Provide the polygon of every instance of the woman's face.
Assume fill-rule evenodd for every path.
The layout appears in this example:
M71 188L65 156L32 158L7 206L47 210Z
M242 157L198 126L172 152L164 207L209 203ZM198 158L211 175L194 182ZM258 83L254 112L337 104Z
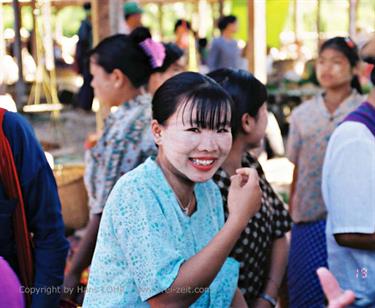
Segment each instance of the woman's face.
M156 138L156 142L159 147L158 159L162 168L166 168L175 175L189 180L193 182L205 182L211 178L224 161L231 148L232 142L231 128L229 123L223 124L219 128L214 130L199 128L198 126L190 124L190 109L187 105L184 114L182 114L181 107L167 120L165 125L160 126L160 139ZM191 111L195 114L195 110Z
M161 75L160 79L160 83L159 86L160 86L167 80L180 73L182 73L185 69L183 58L182 57L169 66L169 68L164 72L159 74Z
M169 66L169 68L164 72L156 72L152 74L150 78L148 88L149 86L149 92L153 95L156 91L165 81L182 72L185 70L185 66L182 58L181 58Z
M93 78L91 82L91 86L93 87L95 96L102 102L109 106L113 106L117 101L116 96L116 92L114 88L114 82L113 77L111 73L107 73L100 65L96 64L95 60L92 57L90 60L90 73L92 74Z
M340 52L334 49L327 48L321 52L319 56L317 61L316 68L317 78L321 86L326 89L332 88L336 88L342 86L351 82L353 75L353 70L348 59Z

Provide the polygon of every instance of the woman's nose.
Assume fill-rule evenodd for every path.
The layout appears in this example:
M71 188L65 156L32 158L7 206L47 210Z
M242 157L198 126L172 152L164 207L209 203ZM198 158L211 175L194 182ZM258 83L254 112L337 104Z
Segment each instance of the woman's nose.
M202 136L201 141L198 147L198 150L203 151L212 152L218 150L217 136L213 133L209 132L207 133L203 133Z

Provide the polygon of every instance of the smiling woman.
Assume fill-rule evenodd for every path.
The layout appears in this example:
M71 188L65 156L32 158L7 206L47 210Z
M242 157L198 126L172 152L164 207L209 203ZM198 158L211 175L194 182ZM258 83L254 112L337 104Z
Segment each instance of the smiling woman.
M182 73L166 81L155 94L152 104L153 110L152 132L158 148L158 154L121 178L111 192L103 214L89 280L88 290L105 290L109 283L124 287L125 292L87 292L83 307L115 307L120 306L133 307L164 306L171 305L175 307L228 307L232 304L238 307L247 307L237 287L239 263L227 257L248 221L260 207L260 191L256 171L249 168L238 169L233 177L228 199L229 216L225 224L221 195L211 178L228 154L232 143L231 128L232 101L220 86L211 79L196 73Z
M159 151L157 160L160 165L168 167L171 163L174 168L166 168L167 178L170 172L177 174L187 180L194 182L203 182L211 178L216 170L222 163L230 150L232 142L231 127L231 100L216 83L202 78L203 84L196 84L197 74L183 73L186 88L182 94L177 93L183 89L178 78L171 80L155 94L153 101L153 117L152 128ZM189 196L185 196L188 201Z

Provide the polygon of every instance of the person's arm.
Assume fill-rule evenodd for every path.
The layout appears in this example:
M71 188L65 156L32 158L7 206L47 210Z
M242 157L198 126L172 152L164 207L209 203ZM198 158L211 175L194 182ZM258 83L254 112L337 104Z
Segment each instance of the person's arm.
M236 308L247 308L248 306L245 300L243 295L239 289L237 287L235 295L231 304L231 307Z
M53 175L48 165L45 165L34 180L23 186L24 192L25 205L28 209L27 219L29 224L29 231L33 232L34 254L34 270L35 274L34 281L35 288L51 287L55 287L50 295L48 292L34 293L32 297L32 307L55 307L59 301L60 293L56 288L62 286L66 258L69 246L64 234L64 226L61 214L61 208Z
M49 307L57 307L60 296L60 291L58 288L62 285L65 262L68 250L68 243L64 235L64 226L61 214L61 207L58 195L56 183L54 177L43 152L35 136L30 125L21 117L17 114L7 113L6 123L10 123L11 127L4 127L13 152L22 191L25 207L26 215L29 231L33 233L33 240L34 248L33 252L34 270L34 286L37 291L32 293L32 307L38 308Z
M329 144L326 157L323 168L323 194L328 212L328 220L332 227L332 232L337 243L342 246L356 249L375 250L375 213L373 205L375 198L374 188L375 186L375 150L373 142L367 142L360 135L352 137L347 130L353 127L348 125L343 127L334 134Z
M298 177L298 166L296 165L294 165L293 176L292 181L290 186L290 190L288 206L288 210L290 214L291 215L292 215L293 209L293 204L294 196L296 188Z
M91 262L95 248L102 212L107 198L112 187L115 183L114 179L118 178L120 163L117 159L113 161L111 169L107 168L109 161L112 157L112 149L108 147L103 150L103 145L105 142L106 135L99 134L101 137L95 140L95 146L97 145L99 149L91 147L87 149L85 160L86 169L85 170L85 186L87 190L89 198L89 205L91 213L89 222L86 228L86 233L81 239L78 248L71 261L71 265L64 278L64 292L63 297L75 300L77 293L77 287L80 282L80 278L83 270L89 266ZM96 151L103 151L102 156L97 155Z
M344 308L348 306L353 303L354 303L355 299L355 294L350 290L342 291L336 279L333 275L328 269L324 268L318 268L317 272L323 291L325 295L328 300L328 308Z
M286 148L286 155L289 160L294 164L293 176L292 181L290 188L289 201L288 203L289 207L288 209L290 214L292 215L294 205L293 203L295 198L294 197L297 186L298 176L298 160L300 149L302 145L302 139L299 127L298 126L298 117L294 111L290 118L290 124L289 131Z
M67 292L63 293L63 297L71 299L74 299L77 293L76 289L79 284L82 272L86 268L91 264L91 262L95 248L97 236L100 224L101 214L93 214L86 228L86 233L80 241L77 251L73 256L69 270L65 276L64 281L64 288Z
M347 247L356 249L371 250L375 250L375 233L370 234L352 233L345 233L341 234L334 234L334 237L336 241L339 245Z
M270 296L275 299L277 299L278 293L282 282L286 267L287 263L289 249L289 245L287 235L285 235L282 237L274 240L272 247L272 252L271 256L270 269L269 274L268 272L267 282L264 289L262 293L264 293ZM259 298L255 303L254 307L271 307L269 303L265 299Z
M232 177L232 182L228 196L228 202L229 216L223 227L213 239L198 253L182 264L176 278L172 284L168 289L168 292L160 293L147 301L153 307L167 306L170 307L187 307L194 303L202 293L182 293L177 291L183 289L207 288L214 279L224 263L249 220L256 212L260 208L261 192L259 186L259 180L256 170L246 168L242 168L240 174ZM246 184L242 183L247 180Z
M168 292L161 293L148 300L151 307L158 307L162 306L175 307L186 307L191 305L200 297L201 293L189 293L183 294L177 290L182 290L200 288L208 288L218 273L239 237L243 229L243 225L238 223L238 221L229 219L224 226L209 244L198 253L183 263L174 282L168 289Z
M95 133L95 146L99 146L99 151L104 151L101 157L102 161L96 158L98 149L93 149L93 147L89 147L86 153L86 162L85 185L89 194L91 215L85 235L81 240L78 248L72 259L71 267L65 277L64 282L64 286L68 292L64 294L64 297L74 299L76 294L75 290L79 283L81 275L84 269L90 265L95 248L101 217L104 206L111 190L118 178L120 178L122 160L112 158L118 154L117 148L105 146L109 137L107 136L108 132L108 128L103 132ZM117 131L115 136L110 136L116 140L120 140L118 148L123 148L124 153L128 153L128 148L133 147L133 143L122 139L123 131ZM153 140L142 140L142 144L137 146L135 155L142 156L143 148L147 148L149 144L153 145ZM129 170L135 168L138 161L133 160L125 167ZM112 168L107 168L110 164Z

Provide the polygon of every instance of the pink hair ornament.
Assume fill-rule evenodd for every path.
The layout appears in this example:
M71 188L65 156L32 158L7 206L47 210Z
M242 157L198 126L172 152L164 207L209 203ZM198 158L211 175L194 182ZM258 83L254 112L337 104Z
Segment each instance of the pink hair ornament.
M139 44L145 52L150 58L152 68L154 69L162 66L166 55L165 48L161 43L155 41L150 38L147 38L147 39L143 41Z

